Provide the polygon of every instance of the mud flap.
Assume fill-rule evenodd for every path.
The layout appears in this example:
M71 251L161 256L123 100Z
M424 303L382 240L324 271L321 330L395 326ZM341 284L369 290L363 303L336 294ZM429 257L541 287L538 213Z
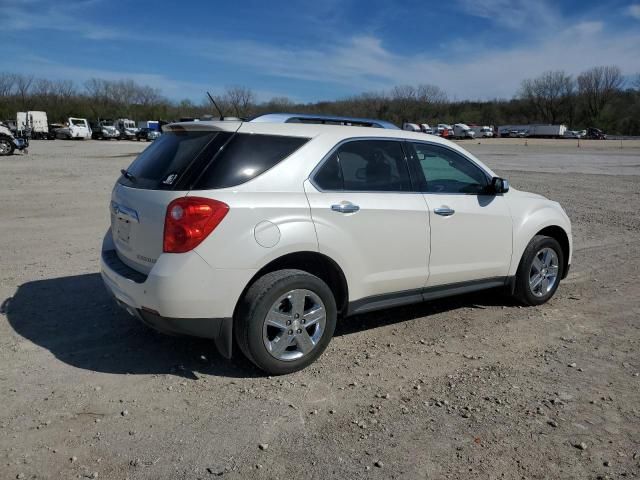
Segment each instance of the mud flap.
M228 359L232 357L233 329L233 318L224 318L221 322L220 329L215 339L215 344L218 351L222 356Z

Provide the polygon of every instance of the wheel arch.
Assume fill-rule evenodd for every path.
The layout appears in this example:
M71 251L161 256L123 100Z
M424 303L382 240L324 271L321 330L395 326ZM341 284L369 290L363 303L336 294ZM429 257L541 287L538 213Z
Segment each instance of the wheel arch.
M252 277L243 290L237 302L234 312L234 317L240 304L248 289L260 278L266 274L279 270L286 269L294 269L301 270L316 276L324 281L334 294L339 315L346 313L348 302L348 286L344 272L338 264L331 258L323 254L312 251L300 251L286 254L272 260L264 266Z
M538 231L535 235L542 235L550 237L559 242L563 252L563 272L562 279L566 278L568 272L568 268L571 251L570 248L571 248L568 234L563 228L557 225L550 225Z

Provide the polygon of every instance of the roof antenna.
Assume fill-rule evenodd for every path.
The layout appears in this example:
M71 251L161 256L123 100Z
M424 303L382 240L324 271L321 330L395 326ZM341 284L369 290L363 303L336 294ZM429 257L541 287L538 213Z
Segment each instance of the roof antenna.
M218 112L220 116L220 121L224 120L224 116L222 112L218 106L214 99L208 91L206 92L210 100Z

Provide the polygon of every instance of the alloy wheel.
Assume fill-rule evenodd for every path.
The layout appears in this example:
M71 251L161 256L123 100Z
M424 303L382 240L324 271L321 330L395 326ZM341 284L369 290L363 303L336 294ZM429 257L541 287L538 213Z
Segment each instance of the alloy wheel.
M537 297L542 297L548 294L555 286L558 280L559 266L558 254L551 248L546 247L535 253L529 274L529 287L533 295Z
M4 140L0 140L0 155L5 155L9 153L10 152L11 146L8 141Z
M316 346L324 334L326 323L326 312L325 305L317 294L310 290L304 289L294 289L279 297L270 308L264 320L263 327L263 342L268 352L277 359L283 361L290 361L299 359L309 354Z

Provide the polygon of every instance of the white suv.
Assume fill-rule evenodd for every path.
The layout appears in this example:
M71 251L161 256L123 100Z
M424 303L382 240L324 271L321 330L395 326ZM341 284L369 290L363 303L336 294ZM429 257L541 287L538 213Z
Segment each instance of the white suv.
M230 358L234 338L241 351L262 370L276 375L299 370L317 359L328 345L338 320L355 314L494 287L506 287L522 304L535 305L547 302L569 270L572 244L570 220L560 205L541 196L516 190L458 145L434 136L392 129L292 123L258 123L225 121L170 124L159 139L144 150L118 180L112 192L111 227L104 239L101 258L102 278L121 306L143 322L162 332L213 338L220 353Z

